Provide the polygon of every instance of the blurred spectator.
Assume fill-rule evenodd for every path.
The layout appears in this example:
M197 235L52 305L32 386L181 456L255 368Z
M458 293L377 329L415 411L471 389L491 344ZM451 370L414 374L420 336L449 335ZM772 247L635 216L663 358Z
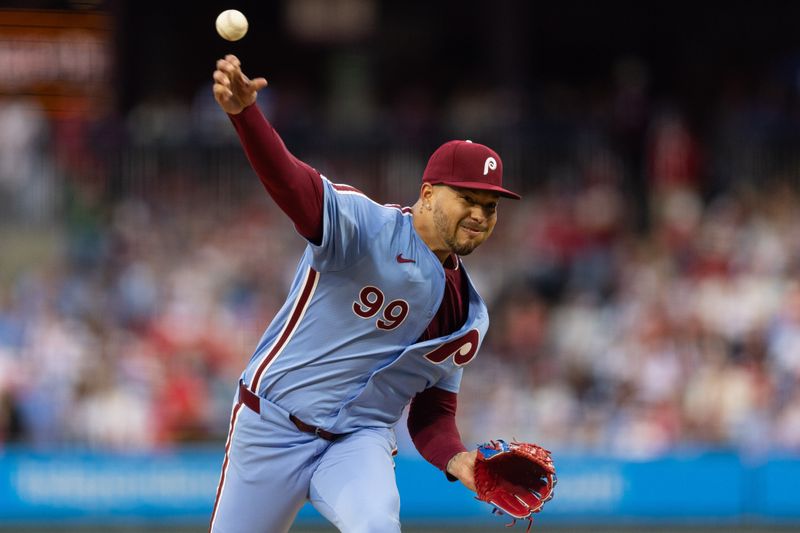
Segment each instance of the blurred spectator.
M46 149L47 144L48 124L42 108L35 100L26 98L0 98L0 210L2 214L0 221L8 221L18 217L24 220L39 220L52 211L52 172L49 167Z

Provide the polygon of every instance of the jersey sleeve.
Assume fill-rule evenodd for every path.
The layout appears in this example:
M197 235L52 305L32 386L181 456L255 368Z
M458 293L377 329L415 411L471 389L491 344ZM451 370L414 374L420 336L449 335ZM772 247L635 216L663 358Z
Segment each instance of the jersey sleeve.
M298 233L311 242L319 242L322 231L322 182L320 174L314 169L291 154L273 127L263 115L257 105L251 105L237 115L229 115L239 137L249 161L267 191L276 203L289 217L294 223Z
M345 185L334 184L323 177L322 236L319 244L311 242L309 246L312 252L312 266L319 272L342 270L362 256L370 245L370 239L384 223L384 209L355 188Z
M461 439L456 423L457 399L457 394L443 390L438 387L432 387L421 392L412 399L407 422L409 433L415 446L421 455L429 462L444 472L448 480L455 482L456 478L446 472L447 464L454 455L466 450Z

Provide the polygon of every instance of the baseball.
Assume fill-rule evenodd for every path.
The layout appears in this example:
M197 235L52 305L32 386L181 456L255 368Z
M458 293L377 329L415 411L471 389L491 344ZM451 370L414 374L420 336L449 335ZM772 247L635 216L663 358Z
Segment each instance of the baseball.
M236 41L242 38L247 33L248 27L248 22L245 16L240 11L233 9L223 11L219 14L216 20L216 30L220 36L229 41Z

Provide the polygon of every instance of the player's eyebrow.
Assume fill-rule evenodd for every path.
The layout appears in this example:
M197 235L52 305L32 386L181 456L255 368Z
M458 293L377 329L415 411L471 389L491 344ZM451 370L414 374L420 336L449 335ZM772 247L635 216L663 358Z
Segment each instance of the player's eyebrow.
M497 207L498 203L498 199L490 199L484 202L468 191L464 191L459 193L461 197L468 200L473 203L480 205L485 208L493 209Z

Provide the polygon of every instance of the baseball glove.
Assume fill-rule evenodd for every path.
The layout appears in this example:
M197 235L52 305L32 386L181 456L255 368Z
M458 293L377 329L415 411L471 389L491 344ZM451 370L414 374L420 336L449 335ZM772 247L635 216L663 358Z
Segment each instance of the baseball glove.
M498 439L479 446L474 471L477 499L487 502L495 506L494 512L498 514L506 514L514 518L512 525L519 519L528 519L530 528L533 514L539 512L544 504L552 498L557 479L550 452L536 444L513 441L509 443Z

